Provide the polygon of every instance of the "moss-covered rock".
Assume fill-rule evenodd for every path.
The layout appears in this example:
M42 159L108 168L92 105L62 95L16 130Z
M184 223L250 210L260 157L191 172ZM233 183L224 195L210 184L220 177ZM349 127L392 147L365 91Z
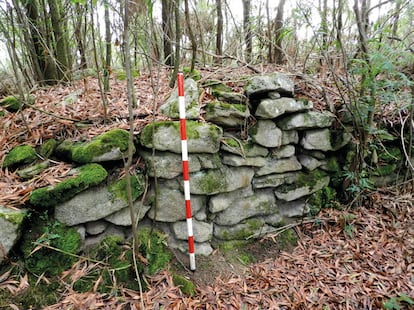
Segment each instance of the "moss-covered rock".
M201 78L201 73L197 69L193 69L192 72L190 67L184 67L183 69L184 77L186 78L190 78L196 81L199 81Z
M172 276L174 284L175 285L179 287L182 293L188 296L194 296L196 291L196 287L194 283L191 281L180 275L174 273Z
M2 248L0 251L0 262L2 262L5 257L20 238L21 229L23 222L27 215L27 211L23 209L19 210L7 208L0 205L0 244Z
M163 121L149 124L143 128L140 137L140 141L142 145L148 148L154 148L161 151L170 151L176 153L181 153L181 145L180 122L176 121ZM193 153L214 153L218 152L223 132L222 128L210 123L202 123L195 121L186 121L186 129L188 145L188 152Z
M16 112L21 109L25 109L25 105L24 103L31 105L35 102L35 97L31 95L27 97L27 100L21 98L20 96L16 95L12 95L6 97L1 100L0 101L0 106L4 106L3 107L10 112Z
M6 156L3 162L3 167L8 168L15 168L15 167L31 163L37 159L37 155L35 150L33 147L26 145L21 145L13 148Z
M91 141L87 143L73 145L71 150L72 160L79 163L101 162L121 159L125 157L128 149L129 134L126 130L120 129L113 129L95 138ZM133 151L135 154L135 145Z
M28 168L18 170L17 173L21 179L30 179L39 174L47 168L49 167L50 163L49 159L40 163L26 167Z
M54 186L50 186L37 189L32 192L30 198L30 203L36 207L41 208L46 208L54 206L61 202L66 201L88 188L99 184L105 180L108 174L106 170L99 164L88 164L73 170L74 177L69 178Z
M123 178L122 179L116 182L112 183L109 187L109 192L113 194L115 199L120 199L126 202L128 201L127 194L126 180L127 179ZM137 174L139 175L130 176L130 181L132 193L132 200L134 201L142 194L144 190L145 184L144 176L141 174Z
M24 234L23 240L21 245L21 249L24 256L25 264L26 269L32 273L39 276L43 274L47 276L55 276L70 268L78 259L76 255L80 249L82 241L78 232L73 228L69 228L56 221L41 219L34 220L31 226L31 233Z
M43 143L40 149L39 153L42 157L46 158L50 158L51 154L52 155L56 148L58 143L57 142L55 139L49 139Z

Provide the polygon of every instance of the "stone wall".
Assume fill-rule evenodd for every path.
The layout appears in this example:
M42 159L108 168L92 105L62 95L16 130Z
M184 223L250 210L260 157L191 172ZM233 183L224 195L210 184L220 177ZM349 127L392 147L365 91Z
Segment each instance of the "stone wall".
M323 191L330 183L332 174L338 171L337 154L350 140L350 135L335 126L335 116L328 112L315 111L311 102L294 98L294 84L285 74L273 74L264 76L253 76L245 82L243 93L235 91L221 81L208 81L199 86L192 78L185 81L191 201L196 254L208 255L212 252L211 241L242 239L259 236L273 229L307 214L312 207L312 199ZM37 189L31 195L29 208L40 210L53 208L55 218L69 226L76 227L84 238L86 246L96 243L109 233L129 237L131 222L125 194L125 181L112 181L109 167L117 162L121 164L128 146L128 132L116 129L97 137L93 141L81 144L65 141L39 151L46 157L51 156L76 163L80 166L68 174L74 177L53 187ZM182 175L180 131L177 96L175 92L160 109L170 120L148 124L137 138L135 153L145 161L145 169L132 178L134 205L141 226L155 224L169 235L169 246L187 251L187 232ZM0 240L6 253L19 238L18 227L26 213L24 208L21 216L15 215L5 234L0 233ZM199 97L202 88L211 100L204 106L200 108ZM10 168L21 165L10 156L7 163ZM38 170L28 167L38 173L47 166L47 161L38 164ZM0 221L7 221L7 211Z

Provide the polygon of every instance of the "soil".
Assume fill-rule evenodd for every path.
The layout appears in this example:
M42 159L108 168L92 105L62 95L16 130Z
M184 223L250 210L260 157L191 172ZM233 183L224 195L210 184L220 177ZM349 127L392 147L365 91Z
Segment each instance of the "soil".
M233 247L230 249L223 249L223 245L217 245L212 254L208 256L196 255L196 270L192 272L189 268L189 260L188 255L177 250L173 250L174 257L171 262L171 271L185 277L190 280L195 284L200 287L212 285L218 278L227 279L241 277L248 272L249 265L262 262L266 260L273 260L278 257L281 251L289 251L293 249L294 244L281 245L276 241L270 238L262 238L264 239L246 242Z

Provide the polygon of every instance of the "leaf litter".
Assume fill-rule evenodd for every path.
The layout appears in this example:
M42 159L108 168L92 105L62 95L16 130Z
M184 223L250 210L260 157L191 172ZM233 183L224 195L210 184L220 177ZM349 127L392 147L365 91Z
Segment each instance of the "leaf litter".
M94 292L78 293L68 288L58 303L44 309L141 309L142 302L146 309L381 309L385 301L398 296L406 296L414 300L414 199L412 191L405 193L387 189L370 194L371 205L346 211L353 216L344 221L344 211L325 209L318 215L322 220L309 221L295 227L299 239L297 247L290 252L282 252L276 257L270 257L264 261L250 266L244 274L220 276L211 284L198 284L195 297L185 296L173 282L171 273L166 270L146 279L149 289L142 294L119 287L118 297ZM112 80L111 91L108 95L107 121L103 120L103 110L96 79L88 78L68 86L58 86L37 90L35 104L19 113L7 113L0 120L0 141L3 147L0 153L1 163L12 148L23 143L33 146L38 146L48 139L86 141L112 128L129 128L125 82ZM60 182L71 168L72 164L54 162L40 176L28 181L22 181L15 172L0 168L0 205L16 209L28 200L31 190ZM157 112L159 106L172 90L168 88L168 71L160 71L156 77L145 74L134 83L140 104L134 111L134 130L137 134L150 121L166 119ZM16 278L7 273L0 276L0 288L17 294L28 286L26 276ZM321 102L315 98L319 95L314 88L307 85L306 94L320 106ZM209 74L212 79L229 73L217 71ZM64 100L74 93L75 103L69 104ZM18 308L11 304L10 308ZM265 238L275 238L270 235Z

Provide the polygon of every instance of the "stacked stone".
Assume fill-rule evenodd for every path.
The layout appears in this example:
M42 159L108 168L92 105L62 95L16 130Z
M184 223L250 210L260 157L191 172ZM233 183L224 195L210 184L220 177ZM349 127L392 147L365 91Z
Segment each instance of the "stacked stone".
M209 255L212 251L211 242L213 238L224 240L243 239L265 233L291 219L305 215L308 209L307 200L311 195L329 184L336 151L348 143L350 135L332 128L335 118L331 113L312 111L312 102L294 99L294 86L292 81L283 74L250 77L243 94L237 93L220 81L210 81L203 86L215 98L201 111L199 101L199 89L195 80L185 80L185 92L191 199L196 254ZM68 226L77 227L87 245L93 245L108 235L119 235L127 238L130 234L131 220L123 182L108 178L107 168L118 162L121 166L128 149L128 132L120 129L113 129L85 143L48 141L39 151L27 146L16 147L5 158L2 166L17 170L22 179L30 179L48 167L49 160L37 163L37 151L44 158L52 158L77 163L78 167L67 174L71 177L56 185L38 189L31 193L30 206L39 210L53 209L55 218ZM152 123L143 128L139 138L140 142L133 151L138 153L145 161L147 174L150 178L150 186L143 205L141 196L144 191L144 175L140 174L133 181L134 208L141 225L154 222L169 235L169 245L187 251L187 229L183 188L181 146L178 106L178 96L175 92L159 110L175 120ZM20 238L20 228L27 211L0 207L0 262Z
M200 118L197 86L193 80L186 80L186 92L187 118L195 120L188 122L187 127L190 175L190 186L194 219L194 235L196 243L196 254L209 255L212 250L210 243L213 237L222 240L244 239L266 233L290 219L306 214L308 197L330 183L329 170L331 161L327 152L336 151L349 141L349 135L331 130L335 117L330 113L312 111L312 102L294 99L294 83L286 76L279 73L265 76L257 76L250 79L245 88L245 95L233 92L229 87L217 81L210 81L205 87L217 98L205 106L205 122L194 121ZM157 195L153 191L149 195L152 205L147 216L155 221L165 223L162 227L170 233L169 245L187 251L184 199L182 184L179 127L178 120L148 124L141 133L141 145L148 149L139 152L146 162L148 175L158 179ZM160 110L172 118L178 118L177 99L174 94ZM256 123L248 129L249 137L243 140L235 129L240 129L248 123ZM150 148L155 150L154 156Z

